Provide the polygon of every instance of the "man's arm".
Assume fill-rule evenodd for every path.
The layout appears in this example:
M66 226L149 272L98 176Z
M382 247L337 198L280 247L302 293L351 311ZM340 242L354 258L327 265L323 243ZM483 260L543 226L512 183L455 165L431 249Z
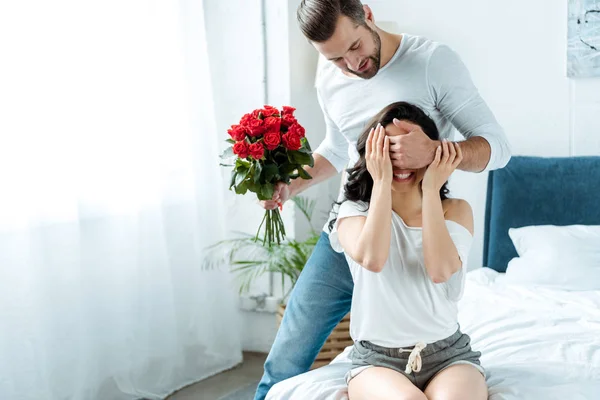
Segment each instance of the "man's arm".
M310 187L322 182L338 174L338 172L334 166L324 157L317 153L313 153L314 161L314 166L304 168L312 177L312 179L304 180L306 179L293 179L289 186L290 192L290 197L294 197Z
M464 157L458 167L458 169L471 172L480 172L484 171L489 163L491 155L491 147L489 143L485 138L478 136L474 136L464 141L458 142L461 148Z
M312 179L306 179L298 178L291 181L290 186L281 181L275 186L272 200L268 201L261 201L260 203L265 209L269 210L274 209L289 199L299 194L312 186L322 182L330 178L338 173L335 167L325 158L317 153L313 153L314 161L314 166L304 168L312 177Z
M502 168L507 164L511 156L510 146L503 130L496 120L493 114L479 93L472 80L468 70L457 54L447 46L441 45L433 52L428 65L427 77L431 94L438 109L454 126L465 137L466 141L460 143L464 158L458 169L477 172Z

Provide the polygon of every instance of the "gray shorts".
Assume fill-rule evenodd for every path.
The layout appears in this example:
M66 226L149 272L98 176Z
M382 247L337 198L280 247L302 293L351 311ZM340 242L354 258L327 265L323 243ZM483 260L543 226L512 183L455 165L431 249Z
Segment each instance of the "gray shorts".
M417 387L423 391L436 374L453 365L460 364L472 365L480 371L485 379L485 370L481 367L479 359L481 353L471 349L469 336L457 330L454 334L447 338L425 346L420 352L421 362L421 368L419 372L412 371L407 374L406 369L412 348L389 348L378 346L367 341L359 341L355 342L350 354L352 362L352 369L346 374L346 383L366 369L373 366L389 368L403 374Z

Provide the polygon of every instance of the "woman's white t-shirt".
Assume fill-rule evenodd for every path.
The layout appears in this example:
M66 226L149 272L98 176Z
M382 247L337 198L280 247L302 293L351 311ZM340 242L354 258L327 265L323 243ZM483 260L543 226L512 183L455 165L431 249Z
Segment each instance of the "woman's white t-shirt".
M389 256L382 271L378 273L372 272L363 267L345 253L354 282L354 289L351 310L350 335L354 341L365 340L381 346L392 348L413 346L420 341L429 344L445 338L455 333L458 328L457 315L457 302L462 295L465 282L467 259L473 237L466 228L455 222L446 220L446 225L460 257L463 267L446 282L437 284L432 281L426 272L422 244L422 227L408 227L397 214L392 212L392 230ZM367 216L368 203L344 201L339 209L336 222L330 236L331 247L338 252L344 252L338 240L337 225L341 219L354 216Z

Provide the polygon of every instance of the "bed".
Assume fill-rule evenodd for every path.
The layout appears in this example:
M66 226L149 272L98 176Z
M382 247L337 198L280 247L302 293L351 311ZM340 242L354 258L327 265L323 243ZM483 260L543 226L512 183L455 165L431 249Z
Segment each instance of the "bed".
M600 157L539 158L539 157L513 157L506 168L489 173L486 203L483 267L469 272L464 295L459 305L459 321L462 330L471 336L473 348L482 352L481 362L486 369L490 400L600 399L600 290L567 290L559 286L542 286L513 283L506 272L508 264L518 255L508 229L538 225L600 225ZM269 392L266 400L338 400L346 398L346 386L343 378L350 365L347 349L328 365L276 384ZM568 268L576 269L577 265L572 265ZM600 265L593 266L600 271Z

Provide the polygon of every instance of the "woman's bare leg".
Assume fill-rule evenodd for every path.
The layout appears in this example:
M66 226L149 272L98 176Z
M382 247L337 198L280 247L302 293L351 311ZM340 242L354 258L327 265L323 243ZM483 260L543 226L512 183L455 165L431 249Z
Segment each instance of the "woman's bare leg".
M428 400L488 400L488 389L484 378L480 371L471 365L465 364L458 364L449 367L443 370L434 377L425 389L425 394Z
M391 369L380 367L371 367L366 369L350 380L348 389L349 393L349 400L427 400L427 397L418 388L414 386L410 380L403 375Z

